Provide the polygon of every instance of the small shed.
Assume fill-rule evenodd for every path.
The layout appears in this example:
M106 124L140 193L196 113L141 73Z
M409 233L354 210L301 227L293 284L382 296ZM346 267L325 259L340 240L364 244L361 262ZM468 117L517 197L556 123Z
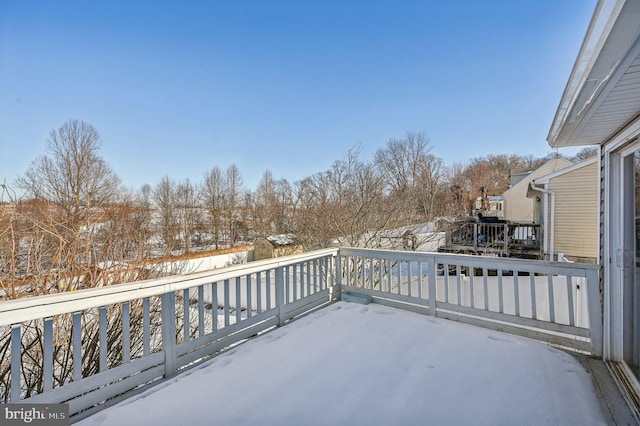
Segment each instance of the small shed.
M254 242L254 260L268 259L300 253L304 252L302 245L297 241L297 237L293 234L280 234L278 235L273 235L262 238L257 238Z

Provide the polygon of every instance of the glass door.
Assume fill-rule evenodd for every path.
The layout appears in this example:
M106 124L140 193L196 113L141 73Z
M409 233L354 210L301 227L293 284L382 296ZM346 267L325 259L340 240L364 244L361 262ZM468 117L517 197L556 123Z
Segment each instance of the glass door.
M615 265L618 270L617 274L622 291L622 351L623 359L635 377L640 380L640 232L640 147L637 143L620 152L620 189L619 193L621 197L618 204L620 209L618 219L621 226L619 230L612 229L612 232L618 235L614 239L618 242L614 257Z

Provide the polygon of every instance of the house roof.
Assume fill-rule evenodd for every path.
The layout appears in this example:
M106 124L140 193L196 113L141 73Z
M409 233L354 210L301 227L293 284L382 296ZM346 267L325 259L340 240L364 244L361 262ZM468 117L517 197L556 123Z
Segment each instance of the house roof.
M544 175L550 172L554 172L574 164L569 161L563 158L559 157L550 160L532 172L527 176L516 184L503 193L503 197L507 196L511 193L516 191L518 188L522 188L524 192L524 188L529 186L529 182L536 178Z
M640 24L640 0L600 0L598 4L577 58L548 135L547 140L552 147L578 146L600 144L621 130L640 114Z
M550 180L562 175L569 173L595 163L598 161L598 157L594 156L580 162L553 172L543 176L534 179L535 185L542 184L547 184Z

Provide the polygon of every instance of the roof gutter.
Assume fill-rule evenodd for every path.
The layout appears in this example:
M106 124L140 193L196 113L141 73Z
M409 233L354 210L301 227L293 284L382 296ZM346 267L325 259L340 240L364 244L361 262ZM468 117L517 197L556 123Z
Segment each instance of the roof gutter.
M549 195L551 200L550 205L550 221L549 226L544 226L544 253L549 255L549 260L554 260L554 242L555 220L555 192L546 188L538 187L535 185L535 181L530 181L530 188L535 191L542 192L547 198ZM545 207L547 204L545 201ZM546 213L545 216L546 219Z

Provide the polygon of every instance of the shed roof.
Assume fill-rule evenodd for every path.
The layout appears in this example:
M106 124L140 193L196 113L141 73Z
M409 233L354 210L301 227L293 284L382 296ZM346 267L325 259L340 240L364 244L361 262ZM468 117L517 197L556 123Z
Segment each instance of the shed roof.
M267 236L266 238L270 243L276 247L280 247L285 246L292 245L297 243L297 239L296 235L290 233L288 234L282 234Z

